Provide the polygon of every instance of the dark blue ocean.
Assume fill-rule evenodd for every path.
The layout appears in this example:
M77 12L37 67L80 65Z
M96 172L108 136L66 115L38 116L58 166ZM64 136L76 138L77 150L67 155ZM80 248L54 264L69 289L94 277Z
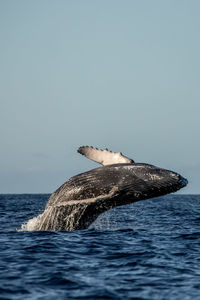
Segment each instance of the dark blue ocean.
M152 300L160 299L200 299L200 195L170 195L116 208L100 216L94 224L87 230L68 232L19 232L15 230L20 228L22 223L42 212L49 195L44 194L38 195L25 194L23 195L0 195L0 299L94 299L147 299Z

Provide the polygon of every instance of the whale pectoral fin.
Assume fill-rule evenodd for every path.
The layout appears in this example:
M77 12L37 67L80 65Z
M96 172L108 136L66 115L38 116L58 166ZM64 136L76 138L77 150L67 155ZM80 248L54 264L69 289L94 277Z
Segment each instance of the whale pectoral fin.
M125 156L120 152L114 152L110 151L107 149L103 150L91 147L92 146L82 146L78 148L77 152L94 161L103 165L117 164L120 163L133 163L135 162L131 159Z

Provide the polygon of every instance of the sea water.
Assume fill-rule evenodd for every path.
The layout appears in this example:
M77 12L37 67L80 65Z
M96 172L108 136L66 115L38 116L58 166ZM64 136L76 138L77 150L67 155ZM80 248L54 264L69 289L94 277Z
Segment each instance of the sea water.
M200 195L179 195L175 194L143 201L111 210L102 215L86 230L69 232L17 231L28 220L42 213L49 196L45 194L37 195L0 195L0 299L105 299L147 299L151 300L172 299L200 299Z

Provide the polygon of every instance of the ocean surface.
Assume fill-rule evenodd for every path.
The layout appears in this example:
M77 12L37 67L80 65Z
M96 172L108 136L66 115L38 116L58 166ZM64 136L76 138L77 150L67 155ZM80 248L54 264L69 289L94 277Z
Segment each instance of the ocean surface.
M181 195L173 194L158 198L143 201L126 206L119 207L109 211L102 215L86 230L70 232L33 232L17 231L26 221L42 212L49 195L23 194L19 195L0 195L0 299L88 299L147 299L151 300L172 299L200 299L200 195Z

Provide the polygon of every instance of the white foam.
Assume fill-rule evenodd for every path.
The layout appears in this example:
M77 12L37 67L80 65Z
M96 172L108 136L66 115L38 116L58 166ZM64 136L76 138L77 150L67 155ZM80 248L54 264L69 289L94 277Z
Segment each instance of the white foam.
M25 223L21 225L21 228L16 231L33 231L37 230L37 226L39 222L42 215L42 214L39 215L29 220Z

